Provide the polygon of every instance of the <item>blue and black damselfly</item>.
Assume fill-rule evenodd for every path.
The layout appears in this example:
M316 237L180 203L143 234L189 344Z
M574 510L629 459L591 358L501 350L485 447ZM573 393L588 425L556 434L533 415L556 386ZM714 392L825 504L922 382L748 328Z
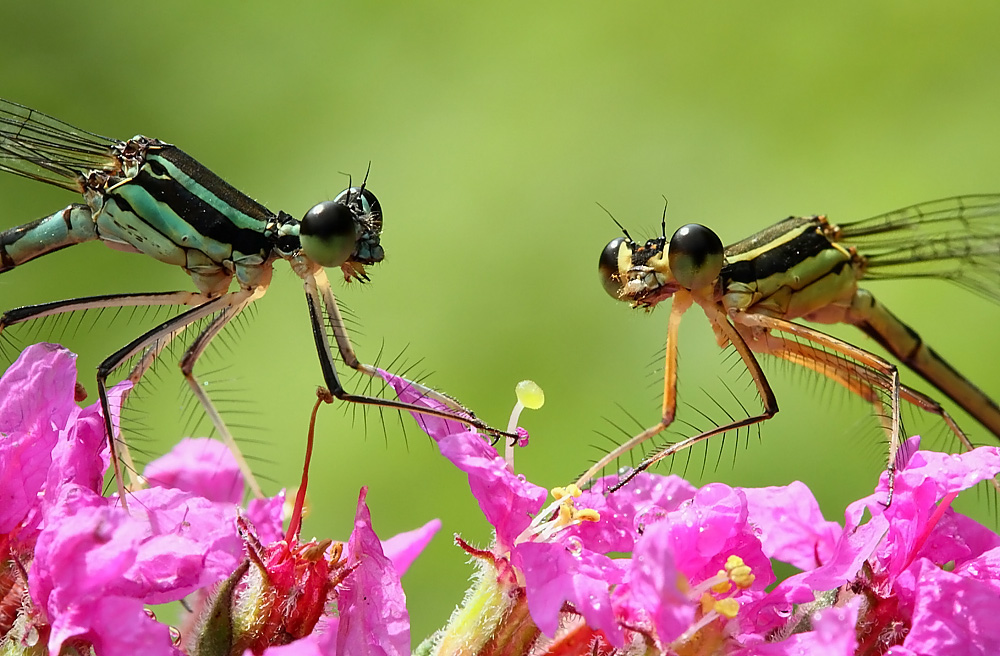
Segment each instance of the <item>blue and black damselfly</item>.
M0 273L57 250L97 239L114 249L143 254L182 268L190 275L197 291L113 294L66 300L17 308L0 315L0 330L21 322L81 310L143 306L175 306L189 308L134 339L101 362L97 374L97 387L111 447L118 492L126 503L120 460L133 470L126 443L113 440L107 392L107 378L124 363L133 362L127 378L136 384L170 342L194 324L201 331L190 341L179 362L182 373L221 438L240 454L218 411L193 372L197 360L220 331L268 289L275 260L285 260L303 281L307 306L325 384L339 400L418 412L462 421L496 437L507 435L479 421L474 414L450 397L414 382L420 391L447 405L454 413L415 406L395 400L349 393L339 381L327 326L344 363L362 374L376 375L376 368L357 359L324 267L340 267L345 280L368 281L366 267L380 262L385 255L380 242L383 209L365 182L311 208L300 222L284 212L274 213L241 192L173 145L141 135L123 142L91 133L19 104L0 99L0 169L82 194L85 202L72 204L53 214L0 233ZM239 456L240 466L256 494L260 491L245 461Z

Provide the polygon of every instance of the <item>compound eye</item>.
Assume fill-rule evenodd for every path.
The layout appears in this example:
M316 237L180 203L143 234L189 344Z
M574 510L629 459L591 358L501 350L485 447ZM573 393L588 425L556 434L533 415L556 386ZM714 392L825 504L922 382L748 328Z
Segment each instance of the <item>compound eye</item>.
M356 247L358 236L358 225L350 208L343 203L335 200L320 203L311 208L302 219L300 226L300 241L302 249L309 258L324 267L340 266L350 258Z
M600 255L599 264L599 272L602 284L606 292L614 298L620 300L623 287L623 283L620 277L619 264L619 253L622 246L629 248L624 237L618 237L607 244Z
M671 238L668 248L668 263L674 279L683 287L690 290L704 287L714 282L719 276L724 260L724 251L722 241L711 229L699 224L688 224L679 228Z

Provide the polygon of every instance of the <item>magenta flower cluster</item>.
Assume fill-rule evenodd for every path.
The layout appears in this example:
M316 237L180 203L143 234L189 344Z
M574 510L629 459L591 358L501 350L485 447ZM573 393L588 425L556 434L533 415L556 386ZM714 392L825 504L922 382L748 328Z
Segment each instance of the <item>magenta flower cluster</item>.
M495 542L480 548L457 540L478 565L472 591L444 628L417 648L419 654L516 655L737 654L896 654L1000 654L1000 535L951 510L954 495L1000 473L1000 448L981 448L958 456L907 449L912 455L896 475L894 502L885 508L885 476L871 495L848 506L843 524L825 520L805 484L748 490L716 483L697 489L678 477L642 474L620 491L606 494L615 478L597 480L589 489L557 488L550 493L518 476L489 443L458 422L420 416L419 423L437 443L443 455L468 476L470 490L495 530ZM243 482L231 454L212 440L186 440L146 469L149 488L130 493L130 515L103 492L109 452L98 405L80 409L74 400L75 357L59 346L31 346L0 380L0 538L5 564L0 576L0 646L5 653L152 654L338 654L391 655L411 653L409 624L400 576L440 526L435 522L382 543L373 531L363 489L354 510L355 528L345 544L327 540L302 543L281 529L283 495L242 506ZM182 599L204 615L175 629L155 620L147 606ZM403 401L437 407L404 379L383 374ZM777 582L771 562L788 562L801 572ZM218 616L229 612L244 633L220 631ZM117 408L123 389L114 389L111 404Z
M146 467L150 488L131 492L127 514L115 498L101 495L110 456L98 403L82 409L74 401L76 374L74 354L56 345L40 344L28 348L0 380L0 544L5 564L0 577L0 644L7 653L45 654L74 653L104 656L177 655L189 650L188 638L155 619L145 607L182 599L205 600L207 590L233 575L248 556L248 539L237 526L252 527L252 541L268 547L267 555L284 554L291 572L301 571L306 545L283 543L281 520L284 493L239 507L245 488L234 459L221 443L207 439L183 440L171 453ZM308 637L295 643L295 653L396 654L409 652L409 621L399 577L440 526L437 521L381 544L373 531L363 489L356 507L355 527L340 558L339 584L319 602L324 616ZM280 610L275 643L284 642L285 625L299 609L291 596ZM283 575L278 563L263 578L277 580ZM116 413L123 388L110 392ZM309 593L305 584L296 589L297 596ZM328 613L333 603L340 617ZM250 608L254 599L240 600ZM282 653L278 646L267 652ZM321 554L312 561L325 562Z
M469 486L497 533L489 555L500 578L523 590L532 619L543 635L520 654L629 654L634 653L767 655L944 654L1000 654L1000 535L949 508L952 500L960 492L1000 473L1000 448L984 447L959 455L920 451L914 439L904 451L913 454L896 475L894 501L885 508L887 478L884 474L873 494L849 505L843 525L824 519L815 498L803 483L756 489L734 488L716 482L697 490L680 478L643 473L616 494L604 493L617 479L597 480L588 491L558 491L556 503L544 509L545 491L517 476L480 437L454 423L423 423L448 459L469 475ZM433 405L410 390L404 380L384 374L403 400ZM776 583L771 560L792 564L802 572ZM492 643L480 653L500 653Z

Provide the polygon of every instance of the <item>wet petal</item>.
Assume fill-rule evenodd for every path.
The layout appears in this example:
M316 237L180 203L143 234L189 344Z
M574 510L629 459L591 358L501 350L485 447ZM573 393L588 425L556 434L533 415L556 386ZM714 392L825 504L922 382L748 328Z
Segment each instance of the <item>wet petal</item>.
M528 541L515 547L516 563L524 575L529 611L537 626L549 637L554 637L559 625L559 617L564 603L568 602L583 616L589 626L602 631L613 645L621 647L624 643L623 633L615 618L610 599L609 587L624 581L624 568L604 555L585 550L575 552L564 544Z

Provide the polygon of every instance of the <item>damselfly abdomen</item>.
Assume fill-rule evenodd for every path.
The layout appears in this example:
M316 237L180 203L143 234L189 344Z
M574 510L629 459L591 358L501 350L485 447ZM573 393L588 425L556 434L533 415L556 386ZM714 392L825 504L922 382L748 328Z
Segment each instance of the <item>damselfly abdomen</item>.
M732 345L752 377L763 406L763 412L728 422L663 448L643 461L619 485L657 461L716 435L762 422L776 414L779 404L754 354L771 355L822 374L874 405L889 439L889 503L900 440L900 399L941 417L966 449L973 445L938 402L901 383L897 367L882 357L794 321L800 319L823 324L844 323L857 326L1000 438L1000 407L946 362L911 329L857 284L862 280L902 278L937 278L954 282L994 302L1000 302L1000 195L969 195L923 203L853 223L831 224L825 216L791 217L726 248L716 234L704 226L692 223L679 228L668 242L664 222L661 236L639 245L626 232L606 245L598 265L605 289L612 297L649 310L665 299L673 299L667 330L663 403L660 421L609 453L579 480L582 484L615 459L664 430L674 420L677 403L677 339L681 316L696 302L705 312L721 347Z
M267 291L275 260L286 260L303 282L313 335L326 385L340 400L404 409L463 421L495 436L505 434L486 425L452 398L415 383L419 389L455 410L453 414L383 398L349 393L340 383L326 326L330 327L343 363L364 374L375 375L376 369L357 360L324 267L340 267L345 280L368 281L366 266L380 262L385 257L380 241L382 211L379 202L363 183L311 208L300 222L284 212L274 213L239 191L173 145L139 135L124 142L91 133L16 103L0 100L0 169L80 193L86 202L73 204L53 214L0 233L0 273L48 253L82 242L98 240L115 249L144 254L185 269L198 291L116 294L66 300L10 310L0 317L0 329L20 322L79 310L134 306L187 306L184 311L143 334L105 359L98 367L97 385L113 456L119 494L125 499L119 458L133 470L126 445L114 442L108 405L107 380L111 373L134 357L128 379L136 384L169 342L195 324L201 331L191 340L179 362L184 376L222 439L240 454L219 413L193 373L194 365L211 340L244 309ZM245 461L238 456L241 467L256 494L260 492Z

